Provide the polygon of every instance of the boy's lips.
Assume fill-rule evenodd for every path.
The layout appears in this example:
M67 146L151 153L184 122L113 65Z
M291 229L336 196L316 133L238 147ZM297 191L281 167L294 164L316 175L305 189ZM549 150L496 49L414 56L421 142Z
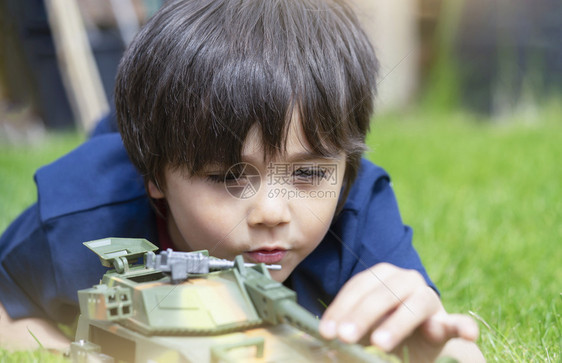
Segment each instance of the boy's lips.
M250 261L256 263L275 264L280 262L284 258L288 251L282 248L272 248L274 249L266 248L261 248L263 249L258 249L250 251L244 252L244 255L247 256Z

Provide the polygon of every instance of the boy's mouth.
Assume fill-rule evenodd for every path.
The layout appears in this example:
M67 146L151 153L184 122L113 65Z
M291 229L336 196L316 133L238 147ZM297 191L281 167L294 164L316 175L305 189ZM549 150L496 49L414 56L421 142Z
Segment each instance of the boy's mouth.
M247 256L250 261L256 263L275 264L280 262L284 258L288 251L284 249L280 248L271 249L267 249L263 248L265 249L260 249L244 252L244 255Z

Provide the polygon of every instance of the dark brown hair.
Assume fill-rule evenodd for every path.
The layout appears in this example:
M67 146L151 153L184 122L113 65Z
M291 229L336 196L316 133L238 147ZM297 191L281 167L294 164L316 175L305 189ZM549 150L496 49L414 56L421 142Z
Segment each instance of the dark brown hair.
M129 156L146 180L153 180L160 188L165 186L163 176L165 167L179 168L195 175L210 163L222 165L227 169L240 161L243 144L249 129L255 125L261 132L266 157L284 151L289 124L294 112L298 112L306 137L314 152L328 156L342 151L348 156L342 196L344 200L357 174L372 111L378 65L373 49L352 11L342 0L185 0L168 2L141 30L126 52L119 66L115 94L118 123Z

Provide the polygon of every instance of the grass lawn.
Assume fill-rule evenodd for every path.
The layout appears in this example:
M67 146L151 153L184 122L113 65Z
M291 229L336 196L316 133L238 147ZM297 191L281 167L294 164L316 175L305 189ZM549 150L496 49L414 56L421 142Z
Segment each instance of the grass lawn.
M488 361L557 362L561 360L562 308L562 137L562 109L551 107L539 112L534 122L525 122L514 119L493 123L463 114L442 115L424 112L410 112L405 115L388 115L379 117L375 122L368 143L371 149L367 157L387 169L391 174L404 221L414 228L414 242L430 274L441 290L443 300L449 311L470 313L480 322L481 332L479 344ZM82 137L74 135L52 135L38 146L0 146L0 231L36 198L32 175L36 168L56 158L81 141ZM0 350L0 361L10 360L10 356Z
M4 231L11 221L19 215L21 211L36 201L37 197L33 176L36 169L55 160L72 149L85 138L75 133L51 134L31 145L26 144L12 145L0 142L0 231Z
M561 109L545 109L532 124L514 119L494 124L470 119L467 115L434 115L409 113L406 117L387 117L375 123L369 139L370 151L367 157L389 170L404 220L414 228L414 242L430 274L440 289L445 306L451 312L470 313L481 322L480 346L488 361L561 362L562 308L562 139Z

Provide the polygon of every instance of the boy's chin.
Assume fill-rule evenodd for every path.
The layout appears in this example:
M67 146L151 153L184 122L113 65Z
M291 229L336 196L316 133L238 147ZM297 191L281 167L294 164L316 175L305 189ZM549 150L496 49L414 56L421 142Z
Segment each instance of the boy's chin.
M282 271L285 267L280 270L269 270L271 277L275 281L283 283L288 277L289 276L291 271L287 272L288 271Z

